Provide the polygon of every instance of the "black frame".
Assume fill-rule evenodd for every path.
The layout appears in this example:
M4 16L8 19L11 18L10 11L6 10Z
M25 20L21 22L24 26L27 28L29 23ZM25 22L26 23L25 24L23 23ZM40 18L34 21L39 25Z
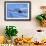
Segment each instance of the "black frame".
M31 20L31 2L29 1L5 1L4 4L4 20L7 21L27 21ZM29 3L29 19L6 19L6 3Z

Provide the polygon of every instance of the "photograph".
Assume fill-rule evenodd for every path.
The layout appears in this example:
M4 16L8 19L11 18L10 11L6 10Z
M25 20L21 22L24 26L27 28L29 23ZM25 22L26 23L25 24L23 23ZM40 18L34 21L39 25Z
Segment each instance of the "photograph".
M17 21L21 20L19 21L24 20L30 20L31 18L31 8L30 4L31 6L30 2L26 1L28 2L24 1L16 1L18 2L9 1L7 2L6 0L5 5L5 14L4 12L5 16L5 20L12 20L10 21L15 20L19 20Z

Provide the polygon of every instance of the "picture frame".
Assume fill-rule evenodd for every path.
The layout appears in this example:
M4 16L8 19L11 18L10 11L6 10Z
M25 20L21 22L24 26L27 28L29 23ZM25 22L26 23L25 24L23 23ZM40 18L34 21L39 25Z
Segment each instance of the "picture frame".
M31 20L31 2L29 1L5 1L4 4L4 20L9 21L27 21Z

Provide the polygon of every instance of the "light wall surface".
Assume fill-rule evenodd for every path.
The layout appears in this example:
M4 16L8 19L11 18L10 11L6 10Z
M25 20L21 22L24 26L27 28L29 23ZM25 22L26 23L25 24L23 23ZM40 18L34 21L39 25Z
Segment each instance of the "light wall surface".
M42 37L41 35L44 35L44 34L46 35L45 33L46 33L46 28L42 27L39 26L39 24L35 18L38 14L41 14L40 6L46 6L46 0L0 0L0 35L3 35L5 31L4 29L5 29L5 27L6 25L13 25L17 27L17 30L18 30L18 36L21 37L21 35L24 35L24 38L26 36L30 37L33 36L33 35L36 36L36 34L38 34L37 36ZM5 1L31 1L31 21L6 21L4 20L4 3ZM37 29L41 29L44 30L44 33L38 33L36 32ZM35 34L35 35L34 34Z

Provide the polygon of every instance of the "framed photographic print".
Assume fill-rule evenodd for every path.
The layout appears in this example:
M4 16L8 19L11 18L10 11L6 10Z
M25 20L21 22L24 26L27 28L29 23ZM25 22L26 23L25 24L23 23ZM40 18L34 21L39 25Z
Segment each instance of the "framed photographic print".
M4 19L10 21L26 21L31 20L31 2L29 1L5 1L4 6Z

